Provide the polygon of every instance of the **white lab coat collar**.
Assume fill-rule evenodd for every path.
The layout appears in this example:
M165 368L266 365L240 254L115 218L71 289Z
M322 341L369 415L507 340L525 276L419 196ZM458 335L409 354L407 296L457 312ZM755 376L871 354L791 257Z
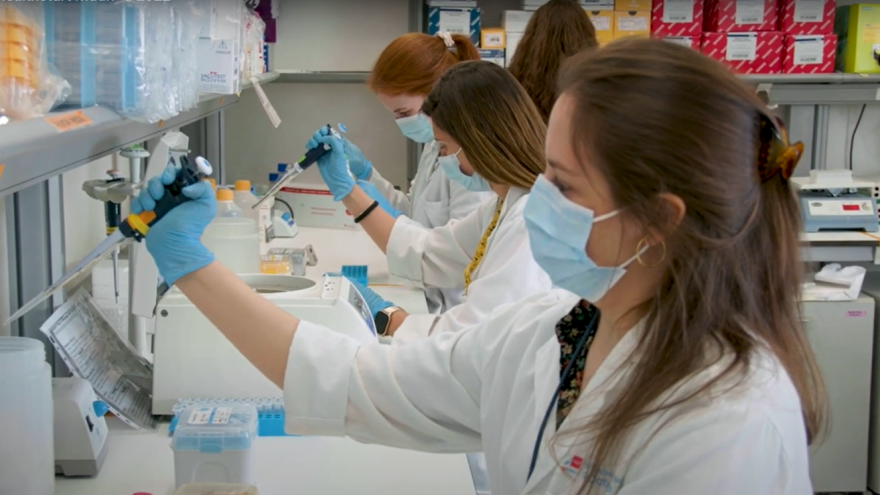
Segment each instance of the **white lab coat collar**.
M527 189L511 186L506 194L500 218L503 218L519 200L528 195L530 191Z
M580 395L576 405L563 423L563 428L571 424L584 424L587 419L597 414L606 404L609 393L626 380L634 360L634 352L644 328L644 319L622 337L596 372ZM564 478L564 486L570 488L571 474L560 471L558 463L563 462L573 454L573 449L584 446L583 437L565 435L556 439L556 416L554 411L550 415L542 440L542 445L534 471L526 486L525 493L530 493L539 485L548 482L547 478L554 474L560 474ZM553 339L547 341L538 351L536 374L534 378L537 397L535 408L535 423L540 425L559 382L560 366L560 347L557 340ZM558 493L549 488L563 482L553 477L546 493ZM584 465L576 474L586 476L588 466ZM551 445L556 449L551 455Z

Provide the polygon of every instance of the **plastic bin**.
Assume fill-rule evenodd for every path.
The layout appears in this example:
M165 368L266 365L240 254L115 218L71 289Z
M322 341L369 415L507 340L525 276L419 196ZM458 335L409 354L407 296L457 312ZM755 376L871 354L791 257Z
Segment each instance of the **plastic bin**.
M229 483L255 485L254 470L253 442L257 435L257 410L254 406L241 404L226 407L202 406L193 406L186 409L175 429L171 445L174 452L176 487L180 488L189 483Z

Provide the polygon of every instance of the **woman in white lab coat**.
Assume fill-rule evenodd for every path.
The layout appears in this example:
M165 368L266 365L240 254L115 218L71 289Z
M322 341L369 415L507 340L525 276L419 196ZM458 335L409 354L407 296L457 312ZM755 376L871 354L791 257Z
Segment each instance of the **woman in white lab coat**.
M459 62L480 59L479 52L466 35L441 33L435 36L419 33L408 33L393 40L379 56L368 79L368 85L385 108L391 113L404 136L424 146L408 195L394 188L353 143L346 141L346 152L352 172L358 179L369 182L376 189L367 191L374 196L381 195L396 209L412 220L428 228L443 226L450 221L464 218L491 196L491 192L470 191L444 175L437 162L442 147L434 138L430 122L420 112L423 102L441 76ZM427 289L426 293L430 312L438 314L460 303L462 299L462 289Z
M214 207L209 187L201 184L186 190L196 200L174 209L149 232L146 242L164 277L177 285L259 370L285 390L287 430L297 434L350 436L362 441L436 452L486 452L492 493L660 495L811 495L807 446L820 434L826 411L822 379L801 326L797 297L802 269L798 254L799 211L788 181L803 148L790 146L784 130L746 86L719 64L687 48L658 40L626 39L575 57L562 76L560 97L552 113L547 138L548 170L531 191L525 214L535 257L561 289L500 308L485 324L401 346L362 345L328 329L295 319L249 289L202 247L198 238ZM139 201L149 209L163 187L154 180ZM599 322L586 299L602 311Z
M355 219L387 255L389 273L421 287L464 290L463 302L440 315L409 315L367 288L358 286L375 317L379 335L395 336L394 343L407 342L440 332L460 330L486 320L498 306L549 290L551 286L549 277L533 260L523 214L529 191L537 177L545 168L544 144L546 128L529 96L513 77L502 68L490 62L472 61L458 64L444 74L425 101L421 111L432 123L434 136L447 153L438 159L446 176L473 191L495 192L494 197L460 221L429 229L403 215L396 218L381 208L371 206L375 200L355 184L347 172L343 142L322 129L307 145L314 148L321 143L332 145L333 151L317 162L321 174L336 199L341 199L348 210L358 215Z

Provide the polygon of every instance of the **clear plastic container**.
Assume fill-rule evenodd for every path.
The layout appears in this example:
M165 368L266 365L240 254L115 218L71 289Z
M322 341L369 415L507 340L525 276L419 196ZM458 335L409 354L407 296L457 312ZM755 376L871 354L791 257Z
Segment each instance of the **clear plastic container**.
M242 217L243 215L242 209L234 203L234 192L228 189L220 188L216 191L217 209L217 217L224 218L231 218Z
M50 365L46 361L44 343L34 339L17 337L0 337L0 415L3 419L3 432L0 437L0 493L20 495L45 495L54 493L55 477L54 450L54 416Z
M260 272L264 274L270 274L275 275L279 274L290 275L293 271L293 263L292 258L288 255L270 255L261 256Z
M257 203L258 199L251 190L251 185L250 181L244 180L235 181L234 190L234 202L242 211L244 217L252 220L258 225L260 221L259 215L260 211L252 208Z
M227 407L201 406L193 406L184 411L174 432L171 446L174 452L176 488L180 488L189 483L228 483L250 485L255 485L253 463L253 443L257 436L258 411L253 405L233 404Z
M217 483L195 483L185 485L176 490L173 495L259 495L257 488L252 485Z

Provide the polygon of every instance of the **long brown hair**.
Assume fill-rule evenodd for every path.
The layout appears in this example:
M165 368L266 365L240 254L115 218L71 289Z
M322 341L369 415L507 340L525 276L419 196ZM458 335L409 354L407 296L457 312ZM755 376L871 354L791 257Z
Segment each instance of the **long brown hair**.
M799 154L780 142L787 140L769 112L747 87L719 64L687 48L658 40L628 39L573 57L561 76L560 93L573 100L572 138L580 159L595 164L608 181L616 207L645 228L666 228L666 272L653 298L642 307L647 321L636 351L639 357L624 388L595 418L565 435L587 434L593 438L591 482L603 464L613 463L632 427L650 415L673 408L722 383L740 383L760 349L767 349L779 359L799 394L808 439L813 442L823 429L827 408L824 384L800 320L799 292L803 268L799 256L800 212L788 180ZM662 396L687 379L720 363L721 356L731 360L722 373L688 397L672 402ZM676 194L687 207L681 223L671 226L671 214L658 197L662 194Z
M480 60L479 52L468 36L452 33L453 47L447 47L442 38L421 33L409 33L396 38L383 50L376 62L367 83L372 92L396 96L405 94L427 96L435 84L446 71L459 62L470 60Z
M521 83L533 100L546 123L556 98L556 84L558 72L564 59L587 48L593 48L598 46L594 27L583 7L575 0L551 0L536 11L529 21L521 40L517 46L509 68L512 75Z
M435 125L450 135L464 150L476 173L491 183L530 189L537 177L545 168L545 146L546 127L526 92L508 72L494 63L482 61L472 61L458 64L443 75L423 104L422 112L433 120Z

